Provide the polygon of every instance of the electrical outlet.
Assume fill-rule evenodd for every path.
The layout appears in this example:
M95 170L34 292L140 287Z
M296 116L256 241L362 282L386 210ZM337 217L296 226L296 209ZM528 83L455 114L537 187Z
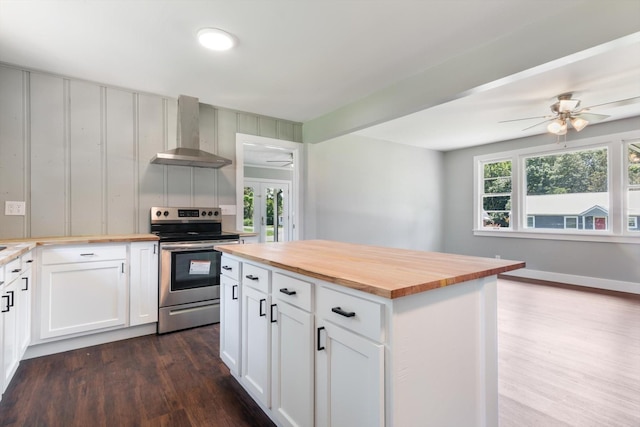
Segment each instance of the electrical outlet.
M24 216L26 212L26 203L23 201L5 201L5 215L13 215Z

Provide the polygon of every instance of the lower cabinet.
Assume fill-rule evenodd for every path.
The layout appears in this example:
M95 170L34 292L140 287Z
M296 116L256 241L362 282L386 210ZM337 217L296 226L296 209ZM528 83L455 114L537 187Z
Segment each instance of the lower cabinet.
M242 294L242 371L240 381L256 400L266 408L270 408L270 328L268 312L270 297L265 293L243 283ZM243 268L244 273L249 268Z
M317 324L318 335L316 359L316 426L383 426L385 422L384 415L384 346L371 341L333 324L321 318Z
M17 300L19 279L16 279L5 285L2 291L1 308L3 320L2 324L3 328L3 350L2 354L3 358L3 376L2 381L3 385L2 392L4 392L10 381L17 369L20 360L18 336L17 332L18 322L18 309L19 305Z
M158 321L158 243L154 242L130 242L129 259L129 295L130 313L129 326L134 326Z
M220 357L229 368L234 375L239 376L240 370L240 287L237 281L231 278L226 275L222 274L220 287L221 293L221 324L225 325L224 328L220 328ZM225 264L225 258L223 255L222 267L224 268Z

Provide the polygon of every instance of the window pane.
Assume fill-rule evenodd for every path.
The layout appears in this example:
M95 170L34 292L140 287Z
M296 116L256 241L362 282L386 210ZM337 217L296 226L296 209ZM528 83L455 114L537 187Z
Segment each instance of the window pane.
M481 199L482 207L482 226L491 228L498 227L510 227L512 181L511 174L512 164L510 160L483 164L483 194Z
M485 179L484 185L484 189L485 193L511 193L511 177L501 177L499 178Z
M510 219L510 212L485 212L483 220L483 225L486 227L509 227Z
M253 220L254 214L254 202L255 200L253 187L245 187L244 190L243 228L243 232L255 232L254 224Z
M485 196L483 203L483 209L487 211L494 210L510 210L511 202L511 196Z
M609 191L608 193L608 153L606 148L598 148L529 158L525 159L526 190L525 211L527 218L532 217L536 228L583 230L608 230Z
M640 232L640 187L638 188L634 188L629 190L628 199L628 231Z
M630 185L640 185L640 143L636 143L634 144L629 144L628 151L628 176Z
M507 177L511 178L511 161L504 161L500 162L488 163L484 164L484 175L483 175L485 179L490 178Z

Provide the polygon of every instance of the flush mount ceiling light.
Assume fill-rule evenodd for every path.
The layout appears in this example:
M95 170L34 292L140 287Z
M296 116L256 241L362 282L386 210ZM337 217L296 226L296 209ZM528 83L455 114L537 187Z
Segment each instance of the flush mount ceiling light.
M201 45L209 49L217 51L225 51L231 49L235 44L235 40L232 35L222 30L214 28L204 28L198 31L198 39Z

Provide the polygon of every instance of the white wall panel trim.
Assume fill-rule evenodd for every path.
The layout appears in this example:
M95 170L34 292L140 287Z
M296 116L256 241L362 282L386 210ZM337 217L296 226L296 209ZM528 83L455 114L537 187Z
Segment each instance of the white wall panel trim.
M101 234L108 234L107 224L108 210L108 185L109 185L107 177L108 170L107 157L107 145L108 141L107 128L107 101L107 88L104 86L100 86L100 147L101 179L101 213L100 224Z
M71 116L70 112L71 106L71 99L70 95L71 81L68 79L63 79L63 121L64 119L63 130L64 174L64 192L63 196L65 201L64 206L64 235L67 236L71 234L71 152L70 148L71 144Z
M30 73L27 71L22 71L22 89L23 101L22 105L23 109L22 114L23 140L23 157L24 161L23 176L23 199L26 203L26 216L23 222L23 236L30 236L31 220L31 193L29 190L31 187L31 152L30 111L30 99L31 95L30 84Z

